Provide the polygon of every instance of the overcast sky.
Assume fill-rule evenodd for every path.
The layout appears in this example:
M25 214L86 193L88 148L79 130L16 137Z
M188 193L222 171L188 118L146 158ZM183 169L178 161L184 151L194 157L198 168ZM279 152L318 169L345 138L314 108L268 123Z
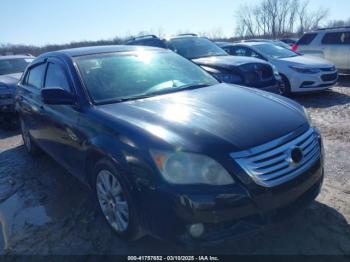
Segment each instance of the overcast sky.
M167 34L174 34L179 31L204 32L219 28L223 30L224 34L229 36L233 35L235 28L235 15L238 9L243 3L258 2L258 0L137 0L0 0L0 43L27 44L41 45L57 43L59 44L73 41L88 40L109 39L118 36L132 35L141 31L152 31L156 32L161 29ZM321 7L330 8L330 13L329 19L350 19L350 0L310 0L310 8L315 9Z

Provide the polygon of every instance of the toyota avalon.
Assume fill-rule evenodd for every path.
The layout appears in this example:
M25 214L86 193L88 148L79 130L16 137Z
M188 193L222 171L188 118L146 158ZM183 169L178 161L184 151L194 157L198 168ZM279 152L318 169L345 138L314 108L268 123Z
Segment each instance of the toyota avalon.
M210 242L255 231L291 216L314 199L319 193L323 178L323 159L322 142L318 130L312 126L303 107L287 98L250 88L220 83L201 68L188 60L166 49L128 46L109 46L72 49L48 53L36 58L27 69L19 84L16 95L16 108L19 114L24 145L27 151L34 155L41 151L46 152L71 173L92 189L96 198L96 206L101 212L110 226L118 235L127 239L136 239L146 234L165 239L174 239L186 242Z

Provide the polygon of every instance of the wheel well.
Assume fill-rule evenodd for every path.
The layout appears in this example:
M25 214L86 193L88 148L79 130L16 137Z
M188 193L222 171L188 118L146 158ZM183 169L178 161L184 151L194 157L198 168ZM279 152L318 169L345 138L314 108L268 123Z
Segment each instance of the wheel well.
M85 169L85 173L87 176L87 181L91 188L92 186L93 188L93 170L95 166L96 163L100 160L107 157L106 156L106 155L98 151L93 151L89 153L86 159Z
M289 77L287 77L283 74L280 73L281 77L286 80L290 88L290 82L288 78Z

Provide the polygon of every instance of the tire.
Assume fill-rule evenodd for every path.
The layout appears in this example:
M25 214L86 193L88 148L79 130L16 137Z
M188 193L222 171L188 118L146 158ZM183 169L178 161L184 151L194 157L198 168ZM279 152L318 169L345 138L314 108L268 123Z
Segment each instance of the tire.
M113 162L107 159L102 159L96 163L93 173L94 174L93 185L97 206L106 221L117 235L127 240L135 240L141 238L143 234L137 218L135 207L132 200L130 190L122 174L118 170Z
M286 96L290 96L292 94L291 89L290 83L287 77L283 75L281 76L282 78L283 86L284 86L281 90L281 95Z
M20 118L19 123L20 121L20 125L22 138L24 145L25 148L28 153L33 156L37 156L42 152L41 150L36 144L33 140L22 118Z

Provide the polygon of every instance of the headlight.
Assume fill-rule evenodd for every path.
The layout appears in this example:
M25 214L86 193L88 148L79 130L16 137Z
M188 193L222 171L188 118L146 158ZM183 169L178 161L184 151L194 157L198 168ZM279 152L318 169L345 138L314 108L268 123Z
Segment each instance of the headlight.
M151 154L160 172L165 180L170 183L174 184L191 185L195 184L222 185L228 185L236 183L227 171L218 163L214 160L206 156L196 154L181 152L173 152L153 151L152 149Z
M288 66L292 69L297 72L307 74L316 74L321 72L321 70L317 68L307 68L300 66Z
M233 84L237 83L241 83L243 81L241 77L238 75L231 73L233 74L227 73L216 73L218 74L214 74L214 78L215 76L219 81L227 83L233 83Z

